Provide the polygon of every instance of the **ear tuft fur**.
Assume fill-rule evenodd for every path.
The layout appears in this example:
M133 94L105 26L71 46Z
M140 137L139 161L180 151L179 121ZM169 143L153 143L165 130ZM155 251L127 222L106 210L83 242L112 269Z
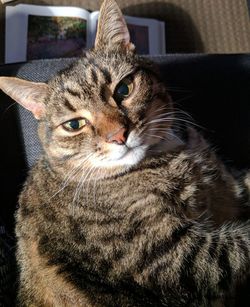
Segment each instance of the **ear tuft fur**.
M115 45L120 45L121 47L132 51L135 47L130 41L130 35L124 18L120 9L117 4L114 0L104 0L104 1L101 7L99 16L97 32L95 42L95 49L98 49L110 46L111 48Z

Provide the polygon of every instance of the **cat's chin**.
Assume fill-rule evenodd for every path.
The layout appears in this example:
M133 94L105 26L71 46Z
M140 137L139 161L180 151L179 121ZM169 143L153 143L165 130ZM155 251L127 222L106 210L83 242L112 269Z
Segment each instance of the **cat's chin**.
M97 168L104 171L97 172L99 179L104 178L115 176L126 173L133 168L140 164L140 162L146 158L165 153L177 150L185 144L181 139L177 138L173 138L170 143L169 140L161 140L154 144L139 144L139 142L134 143L132 147L122 146L112 145L108 156L104 157L90 159L90 163L92 167Z
M103 159L95 159L90 162L93 166L104 170L103 174L105 174L104 177L109 177L107 176L115 175L127 172L128 170L137 165L145 158L148 146L144 145L142 145L132 148L128 148L126 152L122 155L120 157L112 158L108 157Z

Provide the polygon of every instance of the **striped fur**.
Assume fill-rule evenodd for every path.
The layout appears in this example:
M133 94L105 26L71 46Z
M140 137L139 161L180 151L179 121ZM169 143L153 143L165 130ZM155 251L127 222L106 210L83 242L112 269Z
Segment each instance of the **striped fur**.
M31 171L20 196L16 230L18 245L17 257L20 269L19 306L103 306L112 307L141 306L217 306L249 276L250 239L249 204L249 177L237 179L225 168L211 148L197 131L189 125L189 118L176 111L153 63L136 55L133 50L121 12L113 0L107 0L104 4L95 47L74 64L54 77L44 88L44 99L39 102L39 135L45 152ZM132 79L133 92L121 102L116 101L114 94L119 83L128 75ZM71 132L63 130L63 124L71 119L84 118L85 126L78 131ZM18 81L8 79L8 91L17 100L19 89ZM115 137L121 130L127 132L121 136L126 142L117 144ZM35 85L26 83L30 96L35 91ZM112 136L116 142L109 142Z
M73 182L51 200L51 195L55 194L61 182L47 166L42 159L31 173L20 199L21 206L17 218L18 222L17 231L19 235L19 259L22 269L22 286L29 288L21 290L30 295L34 293L34 297L29 297L26 301L47 306L48 302L44 299L47 289L42 291L36 286L38 275L48 274L45 279L47 285L47 278L54 280L54 294L47 299L53 301L53 306L61 306L62 294L68 299L64 306L72 306L71 300L78 300L85 306L185 306L194 302L205 302L205 298L215 298L233 290L239 281L243 281L249 269L249 223L236 222L216 227L203 217L195 219L187 218L186 213L189 208L185 208L175 195L187 189L190 183L186 181L181 191L176 188L176 173L183 178L198 167L193 158L194 153L184 150L174 156L170 155L146 161L140 167L125 175L96 182L89 181L78 200L72 205L72 192L75 188ZM204 182L199 190L190 195L192 207L195 198L197 202L204 197L222 206L216 184ZM32 242L36 242L37 248L36 257L27 256ZM200 175L189 175L189 181L202 181L205 175L200 169ZM183 155L189 162L189 166L183 164ZM205 187L209 190L210 199L204 191ZM69 285L59 290L62 282ZM40 263L45 263L45 268L40 267ZM208 158L206 153L203 162ZM72 291L76 292L72 298ZM188 206L188 201L183 205Z

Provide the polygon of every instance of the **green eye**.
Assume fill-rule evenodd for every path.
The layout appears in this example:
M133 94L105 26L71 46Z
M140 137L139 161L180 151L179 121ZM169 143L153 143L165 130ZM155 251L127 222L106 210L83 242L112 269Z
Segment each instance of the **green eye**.
M128 97L132 92L133 88L133 82L131 78L129 77L127 77L120 81L116 88L114 93L114 97L116 101L116 102L120 102L124 99Z
M86 124L86 120L82 118L78 118L80 119L73 119L66 122L62 125L65 130L75 132L73 131L77 131L84 127Z

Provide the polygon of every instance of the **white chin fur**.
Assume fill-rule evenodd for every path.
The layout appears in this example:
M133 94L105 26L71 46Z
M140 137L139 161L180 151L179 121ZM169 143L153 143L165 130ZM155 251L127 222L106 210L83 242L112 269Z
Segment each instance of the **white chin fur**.
M96 167L104 168L125 167L129 167L133 166L137 164L145 157L146 153L147 146L146 145L142 145L137 147L129 149L127 148L124 149L122 155L120 149L118 153L112 153L112 155L107 158L103 159L94 159L90 162ZM119 146L121 145L116 145Z

